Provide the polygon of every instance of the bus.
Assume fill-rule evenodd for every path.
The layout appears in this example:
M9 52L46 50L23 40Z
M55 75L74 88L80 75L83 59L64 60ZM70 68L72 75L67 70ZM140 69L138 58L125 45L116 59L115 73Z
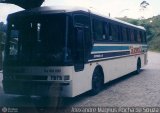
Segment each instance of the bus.
M8 24L7 37L5 46L5 50L3 72L3 86L4 92L8 94L25 95L51 96L70 97L74 97L91 90L94 95L100 92L104 84L132 72L140 73L142 67L147 64L147 47L146 31L144 27L138 26L116 19L111 18L104 15L84 8L64 7L42 7L18 12L9 15L7 19Z

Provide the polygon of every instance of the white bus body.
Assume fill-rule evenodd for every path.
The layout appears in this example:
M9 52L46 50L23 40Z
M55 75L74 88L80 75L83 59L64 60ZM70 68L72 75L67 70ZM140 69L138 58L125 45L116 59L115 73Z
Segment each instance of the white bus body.
M132 42L124 43L119 43L115 42L109 43L93 42L93 43L87 62L85 62L82 70L76 71L75 69L75 65L68 65L60 66L62 65L52 66L42 66L44 65L39 66L29 65L15 66L9 65L4 63L4 78L3 83L5 92L10 94L31 95L44 95L48 94L54 96L55 95L66 97L74 97L88 91L93 89L93 78L94 72L97 67L100 67L103 74L103 84L123 76L127 74L137 70L137 64L140 60L140 68L147 64L147 51L148 47L146 43L130 43ZM123 22L105 17L108 19L116 23L119 22L120 24L142 30L145 32L144 28L139 27ZM81 11L91 15L95 13ZM74 12L72 9L67 12ZM78 10L79 12L82 10ZM21 90L25 90L24 92ZM16 85L15 83L16 80Z

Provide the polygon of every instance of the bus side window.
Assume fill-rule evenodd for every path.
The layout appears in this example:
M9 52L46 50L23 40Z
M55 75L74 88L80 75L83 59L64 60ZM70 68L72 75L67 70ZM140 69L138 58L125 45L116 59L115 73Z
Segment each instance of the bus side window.
M121 42L122 40L122 28L121 30L122 27L118 25L118 41Z
M129 28L127 28L127 40L129 43L131 36L130 38L131 34L130 36L131 33Z
M119 26L119 41L123 42L121 41L123 41L122 32L122 26Z
M138 42L137 36L137 32L138 31L134 30L134 38L135 42Z
M84 37L84 31L83 27L77 27L76 29L75 27L76 40L76 44L75 59L76 59L75 62L75 70L76 72L81 71L84 69L84 64L85 56L84 49L85 51Z
M94 35L93 33L94 37L94 40L99 41L99 40L103 40L103 23L101 21L97 20L94 19L93 22L93 31Z
M114 41L118 41L119 38L118 33L119 33L118 30L118 25L114 24L111 26L112 30L112 37Z
M143 32L144 43L148 43L147 42L146 32Z
M112 40L112 34L111 23L109 23L109 40Z
M141 42L143 43L144 42L144 38L142 37L144 37L142 31L138 32L140 33Z
M142 38L140 34L140 31L138 31L137 34L138 43L141 43L142 39L141 41Z
M122 27L122 38L123 42L127 42L127 31L125 27Z
M131 35L130 38L130 39L132 43L135 42L134 34L134 30L130 30Z
M75 14L74 17L74 22L75 26L81 26L83 29L84 37L84 41L85 45L84 48L85 46L84 52L85 50L85 58L86 62L88 57L89 57L89 55L92 44L90 30L90 19L88 15L82 14Z
M104 23L104 30L105 40L109 40L109 27L108 23Z
M77 14L75 15L74 16L74 22L75 26L77 24L82 24L86 26L89 26L90 25L90 21L88 16L86 15L81 14Z

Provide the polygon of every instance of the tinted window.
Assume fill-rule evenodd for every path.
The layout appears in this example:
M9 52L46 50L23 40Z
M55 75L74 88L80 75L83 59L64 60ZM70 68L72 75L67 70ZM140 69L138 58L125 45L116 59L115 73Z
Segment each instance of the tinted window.
M75 26L81 27L81 29L83 29L84 40L85 50L86 53L85 54L86 56L89 55L90 50L92 42L91 40L90 33L90 21L89 16L82 14L77 14L74 16L74 20ZM77 36L76 39L78 38ZM77 46L76 44L75 46Z
M123 42L127 42L127 29L123 27L122 30L122 36Z
M78 24L82 25L83 28L84 26L84 36L88 38L90 37L90 29L89 31L90 25L90 21L88 16L84 15L80 14L82 15L79 14L78 16L78 14L74 16L74 19L75 25Z
M109 27L108 23L104 23L104 29L105 39L108 40L109 40Z
M115 24L111 23L107 24L109 25L108 28L109 29L108 32L109 38L108 36L109 40L115 41L118 41L119 39L119 26Z
M118 33L119 35L118 29L118 25L112 24L111 28L112 32L112 40L114 41L118 41L119 38Z
M135 42L139 41L137 39L137 32L138 31L134 30L134 38Z
M141 42L144 42L144 36L142 31L140 31Z
M147 43L146 34L146 32L143 32L143 39L144 43Z
M101 21L97 20L93 20L93 29L94 39L97 40L103 40L104 39L103 34L103 23Z
M109 25L108 29L109 27L109 40L112 40L112 29L111 25L113 24L109 23L108 25Z
M128 27L127 29L127 41L130 41L131 35L130 29Z
M75 15L74 18L74 23L76 24L80 24L89 25L89 17L84 15Z
M138 43L141 43L142 39L141 41L142 35L141 36L139 30L137 33L137 39Z
M7 56L8 54L8 61L11 60L16 65L18 61L20 65L35 65L39 64L48 65L52 63L53 65L53 62L60 63L63 61L64 50L65 44L65 34L66 16L64 15L37 15L37 17L33 19L33 16L30 16L25 19L27 17L17 17L21 19L21 21L15 21L9 24L9 30L8 47L9 45L7 52L8 50Z
M135 42L134 34L134 30L130 30L130 38L131 42Z

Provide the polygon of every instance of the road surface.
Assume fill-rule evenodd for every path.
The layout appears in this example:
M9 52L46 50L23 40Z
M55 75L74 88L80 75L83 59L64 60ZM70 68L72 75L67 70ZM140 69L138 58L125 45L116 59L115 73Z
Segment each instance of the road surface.
M137 107L135 106L144 107L160 107L160 53L150 52L149 51L148 58L149 62L147 66L143 68L140 74L138 75L133 75L131 74L105 85L104 89L97 95L95 96L91 96L87 93L81 95L75 98L71 99L66 99L63 104L63 106L71 106L84 107L82 106L89 107L95 107L99 106L110 107ZM1 82L0 83L0 105L1 107L6 106L11 106L16 107L20 106L25 107L23 106L32 107L39 106L37 107L50 106L52 105L51 99L50 102L49 102L39 98L40 97L32 97L32 98L20 96L16 96L4 94ZM2 76L0 73L0 81L2 80Z

